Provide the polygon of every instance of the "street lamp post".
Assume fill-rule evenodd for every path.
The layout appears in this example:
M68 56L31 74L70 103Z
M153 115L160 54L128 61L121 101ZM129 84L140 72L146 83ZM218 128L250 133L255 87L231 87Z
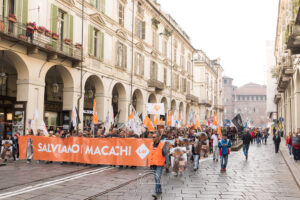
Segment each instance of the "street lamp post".
M171 31L171 65L170 63L171 67L171 78L170 93L170 104L172 101L172 91L173 87L172 89L173 83L173 75L172 77L173 71L173 31ZM167 33L160 33L160 35L170 36L167 34ZM171 109L171 105L169 110L170 111ZM169 20L170 22L170 19Z
M83 93L82 91L83 87L82 77L83 75L83 49L82 47L81 49L81 56L80 73L80 93L79 97L77 101L77 107L79 112L80 108L80 100L82 99ZM83 48L84 35L83 36L84 30L84 0L82 0L82 25L81 29L82 27L81 34L82 34L81 37L81 44ZM76 130L78 136L79 128L79 123L77 123Z

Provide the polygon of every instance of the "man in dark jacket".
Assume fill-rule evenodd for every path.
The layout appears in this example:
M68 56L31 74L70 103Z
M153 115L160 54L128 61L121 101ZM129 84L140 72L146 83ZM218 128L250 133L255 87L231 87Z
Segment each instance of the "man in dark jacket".
M247 161L248 158L248 152L251 140L252 140L252 138L248 130L246 130L242 136L243 144L243 151Z
M278 153L281 140L280 135L278 133L277 131L273 137L273 139L275 146L275 153Z

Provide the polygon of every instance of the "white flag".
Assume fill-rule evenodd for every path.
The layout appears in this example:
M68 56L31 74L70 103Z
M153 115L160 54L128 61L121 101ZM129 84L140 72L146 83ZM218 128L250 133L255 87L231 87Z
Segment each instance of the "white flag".
M77 121L78 117L78 115L76 107L74 105L72 112L72 119L73 127L76 127L78 123L78 119Z
M49 135L45 124L44 121L42 121L40 129L43 131L45 136L48 136Z

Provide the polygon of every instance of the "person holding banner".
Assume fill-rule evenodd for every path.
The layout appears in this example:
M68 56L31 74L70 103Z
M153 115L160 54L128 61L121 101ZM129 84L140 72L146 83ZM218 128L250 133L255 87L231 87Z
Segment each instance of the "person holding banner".
M153 140L153 144L150 149L150 153L148 157L148 166L153 170L155 181L155 191L153 195L151 195L155 198L156 198L162 193L161 184L161 176L165 163L168 169L170 165L168 153L165 143L160 141L160 134L156 132L154 132L152 136Z

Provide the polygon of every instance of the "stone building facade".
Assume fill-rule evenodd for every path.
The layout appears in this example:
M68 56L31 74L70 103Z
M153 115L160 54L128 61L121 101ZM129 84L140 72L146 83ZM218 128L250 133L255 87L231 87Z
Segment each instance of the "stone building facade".
M267 90L265 85L261 85L253 83L249 83L240 87L233 86L233 79L224 75L223 80L223 92L224 90L223 102L224 108L223 121L228 120L232 120L237 114L241 114L242 119L244 123L247 122L251 123L254 127L266 127L268 123L267 110Z
M276 79L276 93L274 97L274 101L276 104L276 108L278 115L277 119L283 123L278 127L283 129L286 136L290 131L294 132L300 128L300 55L300 42L299 38L300 34L300 14L299 9L300 5L300 1L284 0L280 0L278 10L277 28L275 42L275 52L276 66L271 72Z
M242 118L244 122L248 122L254 126L256 127L260 127L264 128L266 127L268 123L268 119L266 111L266 105L267 99L266 86L253 83L249 83L245 85L236 89L236 91L233 97L234 103L235 101L234 113L236 114L240 113Z
M222 79L223 69L220 64L220 59L210 60L204 52L199 49L194 55L194 79L193 83L194 93L199 94L199 119L202 121L206 119L214 116L214 113L217 113L218 119L222 119L223 115L224 108L222 102L223 93L222 84Z
M197 51L192 45L189 36L185 33L171 16L161 11L159 4L152 0L88 0L82 5L82 0L46 0L42 1L30 0L3 0L0 4L0 63L0 92L0 134L3 135L7 128L24 133L29 126L36 130L44 120L48 127L58 127L69 128L71 123L71 112L75 105L79 110L79 116L81 120L80 128L87 127L91 121L93 98L96 102L99 120L104 121L109 112L120 113L120 122L126 122L129 114L129 108L131 104L143 117L147 115L146 108L146 103L164 103L166 112L171 110L177 112L177 119L182 119L182 123L186 122L187 114L191 111L200 112L200 92L191 87L201 77L206 75L201 73L194 76L194 56ZM25 36L27 22L36 22L38 29L35 33L32 41ZM223 70L218 62L211 63L219 70L214 87L221 88L219 85ZM220 92L215 92L214 96L216 109L220 104Z
M234 110L235 108L235 100L234 102L236 86L233 85L233 78L232 78L225 76L223 78L223 103L224 107L223 120L232 120L235 116Z

